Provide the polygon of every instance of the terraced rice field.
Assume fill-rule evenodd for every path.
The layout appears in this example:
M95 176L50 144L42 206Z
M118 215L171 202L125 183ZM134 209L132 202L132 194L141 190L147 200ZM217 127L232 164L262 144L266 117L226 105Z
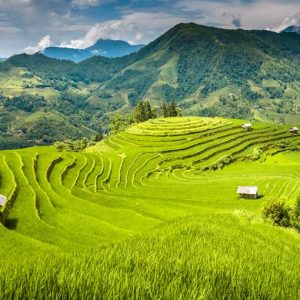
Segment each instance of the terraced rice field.
M284 145L297 148L300 142L300 136L289 133L287 125L253 124L253 131L244 131L241 127L242 121L211 118L186 117L181 118L155 119L132 127L125 131L113 136L82 153L57 152L52 147L40 147L0 152L0 194L8 196L8 202L1 215L3 224L0 228L1 242L0 290L4 291L4 298L42 298L47 295L54 299L142 298L165 299L234 299L299 299L300 270L300 254L299 234L289 229L276 228L263 223L260 217L260 210L264 202L274 198L293 203L300 193L300 153L284 151ZM260 200L237 200L236 191L238 185L259 185Z

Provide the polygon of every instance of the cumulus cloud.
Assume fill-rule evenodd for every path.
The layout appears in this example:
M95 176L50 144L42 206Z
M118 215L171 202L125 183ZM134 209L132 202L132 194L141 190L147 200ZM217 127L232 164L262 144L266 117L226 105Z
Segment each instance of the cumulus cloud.
M51 38L48 34L47 36L44 36L39 42L37 46L30 46L26 48L25 47L25 52L29 54L33 54L37 52L43 51L46 48L54 45L52 41L51 42Z
M132 44L146 43L154 39L166 30L180 22L188 22L188 20L184 17L163 13L141 12L135 12L121 18L120 20L113 20L95 24L87 33L83 38L79 39L71 40L71 42L63 42L60 46L80 49L88 47L92 45L101 38L104 39L125 40Z
M0 34L6 35L8 35L6 36L15 34L19 32L19 29L11 25L6 23L7 22L1 22L0 20Z
M97 6L103 3L103 0L72 0L71 3L73 7L82 7L80 8L88 7Z
M299 4L299 0L288 0L284 1L276 0L268 0L236 1L235 0L229 1L225 1L217 0L213 1L201 0L179 0L177 5L180 10L190 13L199 13L205 17L201 23L204 24L215 23L222 24L224 28L236 28L238 24L234 19L238 19L244 29L259 29L272 28L278 25L278 24L284 17L292 15L300 10ZM238 16L238 18L234 18L231 16Z
M278 32L280 32L288 27L293 26L300 26L300 13L298 13L290 17L285 17L281 23L277 26L273 27L271 30Z
M205 25L227 28L260 29L271 28L278 31L291 25L297 25L299 17L287 18L300 11L299 0L169 0L142 1L132 0L127 1L119 0L0 0L0 25L1 43L0 56L16 53L17 49L38 49L33 51L39 51L43 46L26 47L30 45L34 45L40 37L49 35L54 38L57 45L79 48L84 48L90 46L100 38L120 39L128 41L133 44L142 43L147 43L160 35L174 25L180 22L193 22ZM104 8L102 4L107 4Z

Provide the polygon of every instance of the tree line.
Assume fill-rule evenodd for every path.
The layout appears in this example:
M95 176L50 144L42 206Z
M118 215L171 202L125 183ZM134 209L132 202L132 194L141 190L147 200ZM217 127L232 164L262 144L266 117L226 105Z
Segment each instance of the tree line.
M109 125L109 129L110 133L115 133L123 130L133 124L147 121L147 120L156 118L161 117L174 117L181 116L181 111L178 107L175 102L163 102L158 108L151 105L149 101L139 101L131 113L122 115L120 114L114 114Z

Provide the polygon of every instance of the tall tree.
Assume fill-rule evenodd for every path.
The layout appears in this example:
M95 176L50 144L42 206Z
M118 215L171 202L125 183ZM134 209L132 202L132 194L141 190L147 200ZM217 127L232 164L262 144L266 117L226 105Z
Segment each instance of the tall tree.
M156 116L149 101L145 101L144 103L145 115L146 119L148 120L156 117Z
M133 113L135 121L138 122L143 122L147 120L146 116L146 112L145 105L143 101L139 101Z

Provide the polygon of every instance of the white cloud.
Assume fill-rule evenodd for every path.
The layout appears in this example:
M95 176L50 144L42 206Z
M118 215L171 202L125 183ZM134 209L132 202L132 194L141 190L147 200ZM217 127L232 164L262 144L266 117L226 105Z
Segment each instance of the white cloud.
M270 0L251 1L247 3L242 1L211 1L203 0L205 1L191 0L179 0L177 4L178 8L179 9L188 13L192 13L204 16L204 20L199 21L203 24L210 24L214 23L222 25L225 28L235 28L234 23L233 25L234 16L239 16L239 20L242 24L242 28L247 29L259 29L272 28L278 25L279 22L287 16L293 15L300 10L299 0L290 1Z
M99 0L72 0L71 3L73 7L86 7L97 6L101 4L102 4L103 1Z
M17 28L11 25L6 23L7 22L1 22L0 20L0 34L11 35L19 32L20 30Z
M44 50L46 48L54 45L52 41L51 42L51 38L48 34L47 36L44 36L39 42L37 46L30 46L26 48L25 47L25 52L29 54L31 54Z
M279 23L281 24L272 28L273 31L280 32L290 26L300 26L300 13L298 13L290 17L285 17L281 23Z
M140 12L134 12L123 17L119 20L113 20L95 24L87 33L84 38L73 40L70 42L65 42L59 45L65 47L78 48L80 49L88 47L92 45L101 38L104 39L112 39L116 40L118 39L125 40L132 44L148 43L170 28L180 22L188 22L187 18L164 13Z

